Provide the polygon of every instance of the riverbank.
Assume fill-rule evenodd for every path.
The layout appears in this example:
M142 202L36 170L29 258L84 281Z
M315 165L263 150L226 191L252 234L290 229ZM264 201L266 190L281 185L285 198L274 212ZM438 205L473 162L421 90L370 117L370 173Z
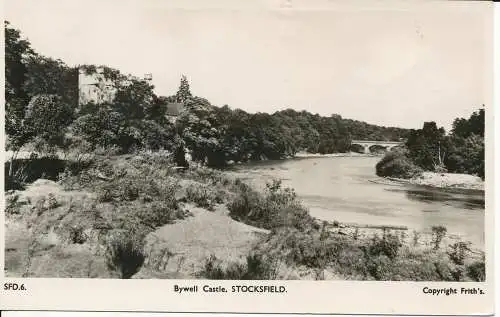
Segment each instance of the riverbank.
M484 181L479 177L473 175L463 174L445 173L427 172L423 172L422 174L413 178L406 180L407 179L394 178L388 177L387 179L401 183L403 183L415 185L426 186L443 189L473 190L484 191Z
M102 158L80 173L62 175L56 180L38 180L22 189L7 192L5 274L10 277L168 278L194 279L198 278L221 279L301 279L305 280L328 279L347 280L481 280L482 259L466 252L457 261L452 250L444 242L438 249L418 241L418 249L408 241L387 231L387 237L377 229L351 231L328 228L312 217L292 191L274 181L261 192L226 173L202 167L194 167L187 170L177 170L163 153L140 153L142 154Z
M381 155L373 154L367 154L354 152L342 153L335 153L325 154L315 153L299 152L294 155L294 158L312 158L333 157L376 157Z

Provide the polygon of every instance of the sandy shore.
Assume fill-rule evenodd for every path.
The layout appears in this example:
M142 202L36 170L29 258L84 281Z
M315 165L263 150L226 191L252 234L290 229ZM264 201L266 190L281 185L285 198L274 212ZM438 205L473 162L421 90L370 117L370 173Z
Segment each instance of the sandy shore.
M425 172L419 176L408 180L396 178L387 178L390 180L402 183L440 188L447 189L479 190L484 191L484 181L480 177L472 175L466 174L443 173L429 172Z

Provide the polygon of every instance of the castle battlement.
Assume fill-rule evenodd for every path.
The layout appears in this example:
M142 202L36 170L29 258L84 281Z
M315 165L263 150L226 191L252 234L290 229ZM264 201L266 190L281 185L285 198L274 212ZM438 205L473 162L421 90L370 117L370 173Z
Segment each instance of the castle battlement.
M89 71L83 68L79 69L78 83L79 93L79 105L81 105L92 102L96 104L112 103L118 90L117 83L105 76L104 67L98 67L93 71ZM150 82L152 79L152 74L145 74L144 80ZM131 81L125 80L119 84L122 85L126 85Z

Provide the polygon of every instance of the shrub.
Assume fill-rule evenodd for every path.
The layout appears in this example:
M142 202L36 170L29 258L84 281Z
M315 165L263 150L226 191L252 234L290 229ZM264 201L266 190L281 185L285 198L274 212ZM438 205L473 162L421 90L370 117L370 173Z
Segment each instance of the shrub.
M19 214L20 212L20 208L19 195L17 194L9 194L11 195L6 195L6 204L5 213L8 214Z
M277 278L278 270L278 261L267 258L265 258L261 255L251 254L246 257L246 263L235 262L225 266L222 263L216 256L212 255L206 259L204 267L200 275L208 279L221 280L273 280Z
M480 260L475 261L471 264L466 267L467 273L468 276L475 281L480 282L486 281L485 280L486 276L485 271L485 263L484 259Z
M412 281L440 281L442 280L437 271L433 260L426 254L417 253L419 254L406 254L397 258L396 259L391 267L391 274L386 276L383 280Z
M134 214L133 216L138 218L145 225L153 229L170 223L174 220L178 218L177 210L166 204L162 202L155 202L150 204L142 206L137 206L134 210Z
M29 181L29 176L27 168L27 163L22 164L16 163L20 161L16 160L5 164L4 171L4 178L5 190L20 190L24 189L26 185Z
M195 203L197 207L205 208L209 210L213 210L216 198L213 192L208 186L197 183L195 183L188 186L186 190L186 196L187 200Z
M402 178L406 179L414 177L422 173L422 169L417 166L406 156L405 152L399 150L395 150L387 153L385 155L376 165L376 175L382 177L391 177Z
M395 259L398 255L399 250L402 245L401 241L397 235L389 234L381 238L375 235L369 243L367 249L369 256L375 256L384 255L391 259Z
M418 231L414 230L413 233L413 246L417 247L416 246L418 245L420 237L421 234Z
M393 262L390 257L384 254L380 254L373 257L368 260L367 265L367 269L371 276L377 280L390 280L392 275L392 268Z
M99 185L97 194L99 202L112 202L110 201L121 202L125 201L129 202L141 199L146 202L154 201L162 201L169 205L172 208L177 208L177 202L175 198L175 194L178 187L177 182L169 178L165 179L154 175L149 176L146 172L140 176L138 171L137 174L131 174L121 175L111 180Z
M267 184L265 194L263 195L248 187L242 185L242 189L235 199L229 204L228 208L232 217L237 220L259 227L267 229L275 229L281 227L293 227L303 231L312 228L319 229L319 226L309 214L307 209L297 200L295 192L291 189L287 188L283 189L280 181L275 181Z
M440 248L440 244L442 240L445 236L447 232L447 231L446 227L439 225L441 226L434 226L431 228L433 236L434 249L437 250Z
M109 269L119 274L121 279L129 279L136 273L137 273L144 262L145 258L143 251L144 246L142 240L125 232L119 234L111 237L108 242L106 252L106 262Z
M79 226L73 226L75 227L71 227L69 231L69 238L71 243L80 244L82 244L86 242L87 238L87 236L85 235L83 227Z
M275 232L264 246L261 253L268 254L282 259L289 263L304 265L313 268L323 268L334 261L338 260L343 250L352 245L347 238L338 236L334 237L325 237L324 240L320 240L321 234L318 229L308 232L301 231L296 228L289 227L277 229Z
M48 199L47 204L48 202L48 208L50 209L54 209L62 205L61 204L61 203L57 201L57 200L54 194L50 193L48 195Z
M470 252L470 242L466 242L460 241L450 245L450 249L451 249L448 253L448 254L450 258L455 264L459 265L463 265L464 261L467 256L468 252Z

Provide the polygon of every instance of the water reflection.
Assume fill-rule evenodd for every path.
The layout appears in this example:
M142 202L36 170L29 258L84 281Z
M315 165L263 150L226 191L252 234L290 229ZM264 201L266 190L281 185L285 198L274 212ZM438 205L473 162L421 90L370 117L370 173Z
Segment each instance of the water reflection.
M375 225L401 225L417 230L428 230L435 225L445 225L450 233L457 234L481 248L484 244L484 217L485 199L483 191L477 191L453 189L438 189L424 186L410 185L402 183L392 183L376 177L375 166L380 158L364 157L339 157L335 158L310 158L304 159L260 162L254 164L234 166L231 170L259 187L263 188L266 182L274 178L283 179L283 185L293 188L314 217L325 220Z
M415 188L407 189L408 188L397 189L393 188L385 190L393 192L403 192L409 200L430 203L436 203L436 202L451 206L455 206L459 208L484 210L485 206L484 192L462 191L455 192L448 190L450 191L433 189L423 187L421 188ZM435 209L431 210L424 209L423 212L431 212L440 211Z

